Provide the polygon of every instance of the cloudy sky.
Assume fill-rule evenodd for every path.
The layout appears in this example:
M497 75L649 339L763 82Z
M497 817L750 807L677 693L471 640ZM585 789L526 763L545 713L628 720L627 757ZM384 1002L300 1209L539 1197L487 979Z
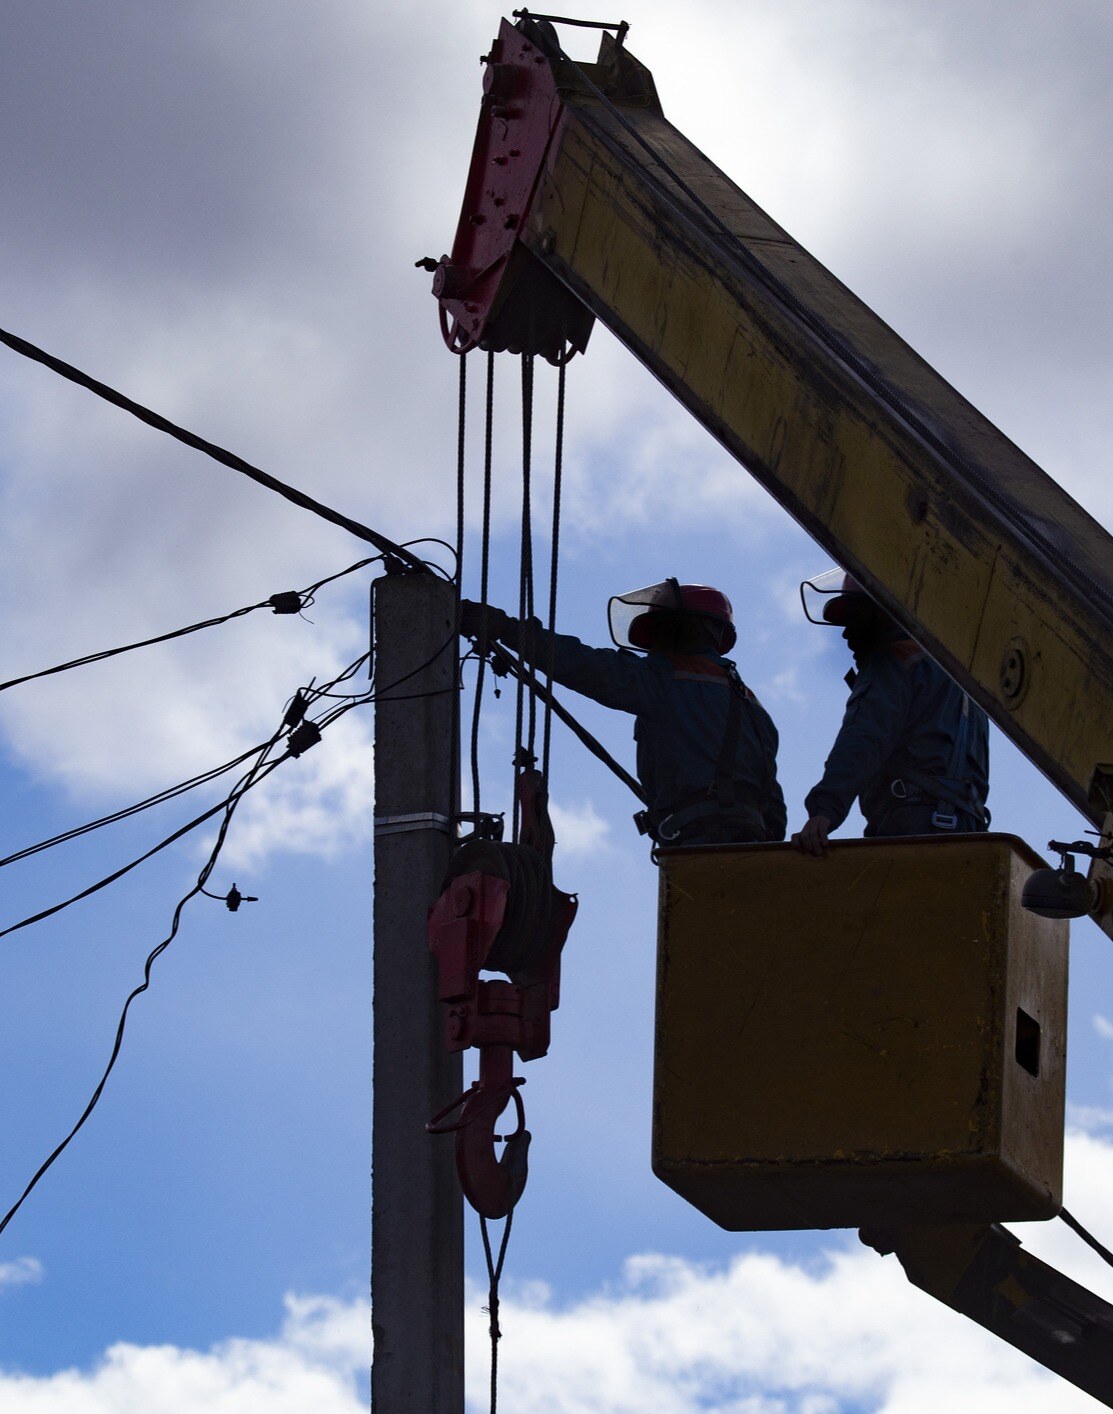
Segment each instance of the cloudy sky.
M351 0L7 1L0 11L0 324L398 540L452 534L457 364L442 347L421 258L451 244L478 109L480 66L500 13L469 0L407 8ZM313 753L275 773L243 806L211 886L260 896L236 914L198 898L131 1017L120 1063L92 1120L0 1239L0 1394L11 1411L357 1410L367 1397L368 1333L372 733L369 708L346 715ZM1113 522L1110 444L1113 19L1104 0L737 0L629 1L630 47L653 71L667 116L1105 524ZM557 728L554 765L559 884L581 895L551 1056L529 1070L533 1171L508 1256L501 1359L505 1408L527 1411L758 1414L1095 1407L908 1286L897 1269L842 1233L744 1236L721 1233L657 1182L647 1166L656 882L622 787ZM0 353L0 680L210 617L310 583L363 557L362 545L3 349ZM791 822L819 771L843 704L841 644L800 620L795 585L828 562L601 328L570 372L560 624L601 642L606 595L667 575L722 584L740 609L739 664L778 722ZM254 614L186 640L20 687L0 695L1 855L191 778L267 738L296 687L332 676L366 648L368 573L326 587L303 619ZM191 837L84 904L0 940L0 1211L75 1120L104 1066L120 1007L204 859L205 842ZM1107 941L1087 923L1074 930L1067 1205L1107 1242L1113 1233L1113 966ZM220 786L3 869L0 928L79 891L222 797ZM1081 828L1071 810L998 735L991 798L996 825L1041 846ZM517 368L498 368L496 598L514 595ZM506 803L513 703L486 702L483 747L490 804ZM1030 1247L1109 1295L1103 1267L1058 1223L1024 1233ZM483 1291L468 1292L470 1408L484 1408ZM553 378L539 369L536 457L543 497L552 432ZM629 764L629 724L583 704L582 717ZM594 41L571 32L570 52L588 59ZM478 398L468 448L478 471Z

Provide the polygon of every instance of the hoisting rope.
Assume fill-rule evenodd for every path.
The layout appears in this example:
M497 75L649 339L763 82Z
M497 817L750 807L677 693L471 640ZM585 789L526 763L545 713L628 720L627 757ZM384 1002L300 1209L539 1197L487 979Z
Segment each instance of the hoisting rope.
M505 1219L497 1260L492 1260L492 1252L486 1217L480 1215L480 1224L489 1284L488 1299L489 1331L491 1343L490 1386L490 1414L496 1414L497 1408L498 1364L498 1343L501 1338L501 1329L499 1323L499 1286L512 1224L514 1209L512 1205Z
M551 691L555 658L555 644L554 639L558 581L559 543L561 506L566 360L559 362L555 441L550 570L548 631L550 636L546 667L546 685L542 759L542 774L547 784L549 778L551 725L553 702Z
M494 379L494 351L488 351L486 384L484 465L479 602L483 611L487 607L489 588L489 559L491 515ZM478 815L481 810L479 755L479 730L486 660L481 652L478 656L471 733L472 809Z
M465 526L465 433L466 423L467 357L461 354L459 361L455 559L454 590L454 612L458 624L463 581ZM448 798L450 815L455 813L460 809L461 702L460 691L454 691L452 695L452 714Z
M520 541L518 618L523 627L523 658L532 666L536 654L533 640L534 602L532 527L532 431L533 409L533 355L522 353L521 358L522 431L522 496ZM535 672L530 666L526 676L517 678L516 697L516 751L513 766L516 778L518 770L535 764L536 717ZM518 842L520 829L520 806L516 787L513 793L513 841Z

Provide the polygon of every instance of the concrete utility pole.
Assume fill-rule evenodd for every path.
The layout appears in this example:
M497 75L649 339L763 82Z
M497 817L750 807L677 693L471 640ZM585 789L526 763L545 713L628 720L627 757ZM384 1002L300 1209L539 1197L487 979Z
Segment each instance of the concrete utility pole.
M456 648L453 587L434 575L404 574L378 579L375 598L376 684L375 735L376 841L375 845L372 1268L373 1329L372 1414L463 1414L463 1204L450 1137L427 1135L424 1124L463 1089L461 1056L443 1050L441 1005L436 1000L436 967L426 939L426 911L439 892L450 848L448 820L456 806L457 786L452 774Z

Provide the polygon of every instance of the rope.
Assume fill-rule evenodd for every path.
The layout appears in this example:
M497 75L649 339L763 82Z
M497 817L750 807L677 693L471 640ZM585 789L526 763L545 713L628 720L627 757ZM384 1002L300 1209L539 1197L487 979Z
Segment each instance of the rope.
M481 1232L489 1281L488 1309L490 1320L489 1328L491 1344L490 1414L496 1414L497 1409L498 1343L502 1335L499 1323L499 1286L513 1219L513 1206L505 1220L497 1261L493 1261L486 1217L480 1215Z
M554 464L553 507L551 541L548 631L550 635L545 687L549 690L545 702L543 733L542 773L547 786L549 775L552 708L552 687L555 658L555 643L554 639L558 582L558 567L562 482L566 362L562 360L559 365Z
M532 643L533 589L531 480L533 381L533 355L523 354L521 358L522 402L522 495L518 614L526 639L523 645L523 656L529 663L533 660ZM513 822L513 840L517 843L520 827L520 806L517 789L517 774L520 768L533 760L536 728L536 704L533 673L531 668L526 677L517 677L515 738L517 747L514 763ZM528 716L526 705L528 695Z
M481 546L480 585L480 604L484 610L488 602L492 484L493 411L494 399L494 352L489 350L487 358L484 469ZM480 813L479 730L486 661L481 654L478 659L471 733L472 810Z
M457 452L456 521L454 591L454 617L459 623L459 603L462 591L464 558L465 522L466 373L467 362L466 353L459 358ZM461 714L461 683L457 669L456 688L453 692L448 795L451 815L459 809L461 740L460 724Z

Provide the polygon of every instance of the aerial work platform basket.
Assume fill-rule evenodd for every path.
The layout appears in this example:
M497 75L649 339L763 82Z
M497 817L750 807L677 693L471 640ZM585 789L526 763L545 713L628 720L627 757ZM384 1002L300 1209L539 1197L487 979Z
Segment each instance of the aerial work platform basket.
M1053 1217L1061 1205L1064 1104L1068 924L1021 910L1023 880L1044 862L1013 835L836 841L822 860L801 855L786 844L662 850L652 1165L657 1176L725 1229L746 1230L1018 1221Z

